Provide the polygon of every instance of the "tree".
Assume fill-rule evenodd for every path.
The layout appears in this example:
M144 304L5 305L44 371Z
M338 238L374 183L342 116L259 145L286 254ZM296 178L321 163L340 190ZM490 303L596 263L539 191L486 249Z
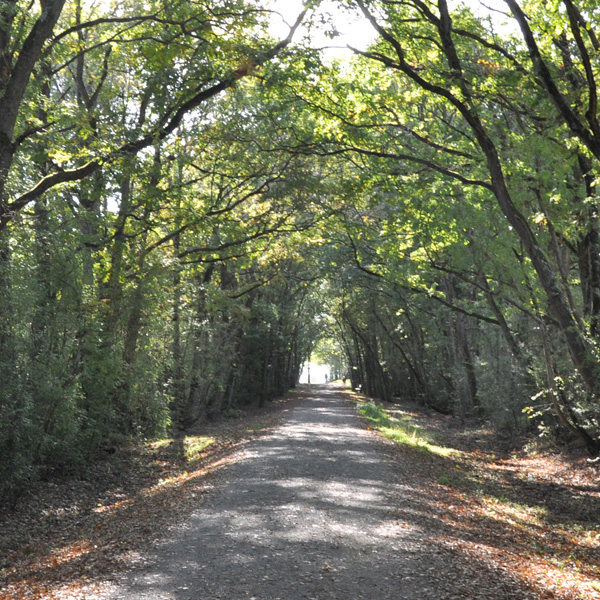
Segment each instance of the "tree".
M0 45L3 63L0 102L4 115L0 137L0 289L3 303L0 331L0 388L2 492L13 498L25 481L54 469L74 468L120 436L153 435L168 425L167 397L160 391L163 381L165 294L159 292L170 276L162 250L179 232L164 221L174 215L167 192L170 160L162 152L186 117L204 119L204 130L211 122L209 103L285 49L304 15L300 15L285 41L274 41L262 31L267 13L258 3L236 2L173 5L128 3L102 13L79 2L9 3L2 4Z
M341 99L333 112L347 129L362 132L361 144L347 144L341 137L334 146L329 139L330 153L353 151L365 155L377 156L406 165L421 165L445 177L493 194L502 213L519 239L535 271L553 322L560 328L571 357L591 397L598 398L597 362L593 347L588 340L589 327L578 318L558 265L554 264L544 249L547 231L536 232L526 211L540 202L547 190L547 185L539 187L540 177L548 174L536 169L535 155L527 154L512 155L519 132L505 127L511 134L499 134L494 124L500 114L510 114L512 121L548 122L543 111L548 102L538 102L538 114L530 108L540 95L538 82L517 59L509 42L504 47L497 40L489 40L468 11L450 13L446 2L440 1L436 10L424 2L407 3L365 2L358 0L355 4L380 35L380 42L371 50L359 53L368 60L383 67L382 85L386 87L379 104L379 118L369 119L368 109L340 115ZM427 131L408 120L393 97L412 96L411 112L427 120ZM569 138L549 139L547 129L540 142L569 157ZM509 87L514 89L515 76L521 84L519 91L531 90L532 100L526 110L518 110L521 104ZM532 190L524 194L515 193L524 180ZM569 178L563 166L554 174L562 187L561 175ZM394 139L403 144L403 151L395 151L389 143ZM576 199L581 189L582 179L572 185ZM529 58L535 59L534 46L529 42ZM375 10L385 17L385 24L375 16ZM429 62L425 66L419 58L426 54ZM550 124L559 129L564 126L551 120ZM439 115L434 123L428 116ZM538 180L532 187L532 177Z

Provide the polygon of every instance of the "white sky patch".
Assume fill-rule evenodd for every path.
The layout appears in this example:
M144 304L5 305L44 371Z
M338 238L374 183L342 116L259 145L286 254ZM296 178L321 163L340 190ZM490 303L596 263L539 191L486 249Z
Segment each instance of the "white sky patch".
M325 56L330 59L349 57L353 54L348 45L364 51L376 37L376 33L369 23L358 12L341 9L333 0L324 0L314 12L309 14L309 20L315 24L311 30L301 26L296 35L298 39L310 35L312 47L324 49ZM303 0L271 0L270 5L272 9L278 11L281 16L274 15L270 29L270 33L275 37L282 38L288 34L289 29L303 9ZM333 33L334 29L338 34L334 37L328 36L327 32Z
M353 54L348 45L363 51L374 41L377 35L370 23L359 12L341 8L335 0L323 0L310 19L315 25L310 33L306 27L301 27L296 35L298 39L310 35L312 47L323 48L327 59L350 58ZM497 34L505 34L516 33L517 28L505 3L497 0L449 0L450 9L466 4L481 19L490 19L491 25ZM288 35L289 29L303 9L303 0L271 0L270 8L279 12L280 16L274 14L269 32L278 39ZM328 37L325 32L333 28L339 33L336 37Z
M329 365L325 365L312 362L304 364L300 379L300 383L305 383L322 384L326 383L329 379L331 367Z
M483 20L489 21L490 25L495 33L502 35L508 35L518 33L518 26L516 22L512 17L510 10L504 1L496 0L449 0L450 8L460 5L465 5L471 8L471 9L476 16Z

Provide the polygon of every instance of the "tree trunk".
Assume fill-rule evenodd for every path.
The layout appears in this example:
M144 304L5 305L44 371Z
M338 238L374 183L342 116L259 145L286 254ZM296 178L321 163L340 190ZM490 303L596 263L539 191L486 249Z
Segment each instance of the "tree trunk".
M549 309L551 314L556 320L567 343L570 355L588 390L596 399L600 399L600 381L598 375L598 363L592 351L579 328L557 279L548 260L536 240L526 220L516 208L508 191L499 159L496 150L491 141L482 135L480 142L485 151L492 180L495 196L503 212L518 235L531 261L538 276L539 281L546 294Z
M598 208L596 204L596 185L591 160L579 153L579 160L580 174L585 184L587 201L593 202L587 210L587 214L582 216L585 220L587 229L577 245L578 264L580 274L584 315L590 319L590 332L593 338L600 337L600 244Z
M464 389L466 393L465 401L463 404L466 414L469 415L480 406L476 373L470 345L469 335L464 315L457 313L455 319L456 355L461 359L457 362L464 370L466 382Z
M14 309L12 297L11 268L12 254L10 248L7 232L0 231L0 296L2 305L0 319L0 408L2 408L2 403L7 401L6 396L10 387L9 382L14 378L15 372L16 349L13 329L14 323Z
M195 320L195 325L193 333L193 339L194 343L191 378L189 391L184 406L181 411L182 419L179 425L185 429L202 417L206 400L205 390L203 385L202 374L203 356L205 349L204 322L206 315L206 287L212 279L214 271L214 264L210 264L203 275L198 275L197 279L198 285Z
M545 362L546 366L548 387L550 392L552 406L560 422L573 434L582 442L590 454L597 455L600 451L600 441L593 439L587 432L576 423L570 421L564 413L558 399L561 398L565 406L568 406L568 402L561 387L556 383L559 380L557 368L548 343L547 334L544 326L542 326L542 336Z

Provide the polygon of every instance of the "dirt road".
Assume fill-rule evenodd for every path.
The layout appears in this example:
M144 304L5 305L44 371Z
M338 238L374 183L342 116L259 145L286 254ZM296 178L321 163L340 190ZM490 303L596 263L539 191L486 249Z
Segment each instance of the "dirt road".
M315 599L322 600L430 600L492 597L496 600L535 598L502 578L502 574L486 571L453 553L435 547L435 533L426 513L426 492L417 479L405 475L386 442L367 430L351 401L332 386L320 386L291 412L285 423L270 434L255 440L219 477L218 484L199 505L192 518L168 534L156 548L150 550L143 565L120 580L110 598L133 600L276 600ZM493 596L477 595L477 578L485 579L484 590L494 589Z

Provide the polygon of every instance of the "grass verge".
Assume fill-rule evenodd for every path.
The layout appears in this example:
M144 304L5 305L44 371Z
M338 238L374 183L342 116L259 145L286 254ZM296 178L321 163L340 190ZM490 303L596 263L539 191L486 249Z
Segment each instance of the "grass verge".
M403 415L399 418L395 417L390 417L383 408L372 402L367 402L357 409L386 437L398 443L415 448L424 452L443 457L455 456L459 456L460 452L453 448L442 446L436 444L432 433L424 430L419 426L412 423L409 414Z

